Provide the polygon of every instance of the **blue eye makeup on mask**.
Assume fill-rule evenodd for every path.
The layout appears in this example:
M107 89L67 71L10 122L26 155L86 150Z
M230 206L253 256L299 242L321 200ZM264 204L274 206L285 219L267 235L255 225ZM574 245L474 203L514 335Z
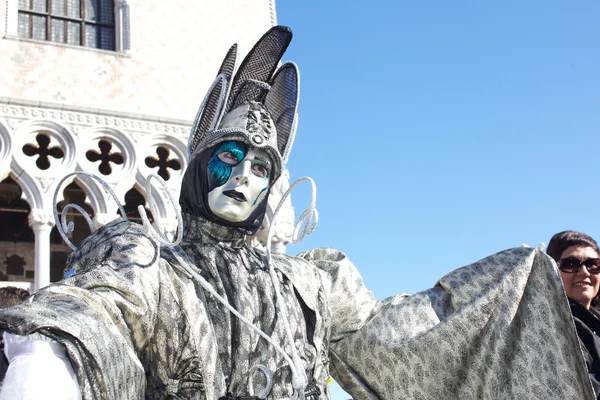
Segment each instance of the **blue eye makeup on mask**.
M245 157L248 151L248 147L241 142L235 141L227 141L218 145L215 149L208 163L207 167L210 172L211 189L225 184L230 177L232 168L240 163ZM232 162L226 162L222 160L222 158L230 161ZM221 155L223 153L230 153L225 156Z

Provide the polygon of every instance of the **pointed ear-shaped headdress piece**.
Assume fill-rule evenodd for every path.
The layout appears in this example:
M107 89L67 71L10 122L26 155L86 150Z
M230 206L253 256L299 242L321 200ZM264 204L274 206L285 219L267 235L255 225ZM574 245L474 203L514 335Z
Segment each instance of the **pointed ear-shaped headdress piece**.
M193 124L188 145L188 150L191 157L221 142L229 140L239 140L265 151L271 156L273 164L272 176L275 180L280 175L289 155L295 135L299 94L299 76L296 64L289 62L277 67L292 38L292 32L288 27L275 26L262 36L245 58L234 76L237 49L237 45L232 46L225 57L218 74L202 103Z

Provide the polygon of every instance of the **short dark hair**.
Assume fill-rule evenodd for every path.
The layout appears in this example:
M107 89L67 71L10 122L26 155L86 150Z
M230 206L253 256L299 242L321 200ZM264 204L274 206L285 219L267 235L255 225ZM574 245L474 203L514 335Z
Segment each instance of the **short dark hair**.
M556 261L559 261L564 251L571 246L590 247L596 251L600 256L600 250L595 240L588 235L580 232L570 230L558 233L553 236L550 241L547 248L546 253Z
M557 262L560 260L563 253L566 249L572 246L589 247L596 251L600 256L600 250L595 240L588 235L577 231L565 231L555 234L551 239L545 252ZM595 307L600 307L600 292L592 300L591 305Z
M31 296L27 290L16 287L10 286L0 288L0 308L5 308L13 306L21 303Z

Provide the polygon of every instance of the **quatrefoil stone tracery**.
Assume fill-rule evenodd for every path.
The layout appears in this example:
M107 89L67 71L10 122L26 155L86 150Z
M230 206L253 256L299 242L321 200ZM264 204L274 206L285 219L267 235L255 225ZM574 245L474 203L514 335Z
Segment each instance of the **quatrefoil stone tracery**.
M29 143L23 146L22 150L25 155L29 157L34 157L37 155L36 166L43 170L50 168L51 164L50 156L55 159L60 159L64 157L64 151L58 146L51 147L50 144L51 140L49 136L43 133L39 133L36 137L37 147Z
M100 140L98 143L99 152L95 150L88 150L86 153L86 157L89 161L94 162L100 161L98 168L99 172L105 175L109 175L112 173L112 169L111 164L121 165L124 163L124 159L123 155L119 152L113 152L112 149L113 145L108 141L104 140Z
M170 169L178 172L181 168L181 162L177 159L169 159L170 151L166 147L159 146L156 150L157 156L158 154L158 159L149 156L145 160L146 165L150 168L154 168L159 167L157 174L167 182L170 178L170 174L168 170Z

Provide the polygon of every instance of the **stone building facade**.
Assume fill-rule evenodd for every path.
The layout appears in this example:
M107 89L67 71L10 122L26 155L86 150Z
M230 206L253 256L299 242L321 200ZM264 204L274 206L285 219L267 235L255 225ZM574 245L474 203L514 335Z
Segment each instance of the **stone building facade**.
M172 195L177 198L181 178L187 162L187 139L192 120L229 46L237 40L241 56L276 20L274 0L183 1L173 2L158 0L7 0L0 2L0 193L0 281L31 282L34 290L61 278L64 264L71 250L64 244L56 230L53 212L55 191L60 215L66 203L80 204L89 213L96 227L117 217L118 206L101 184L93 179L79 176L70 178L57 189L60 180L69 173L82 171L97 175L111 186L132 220L138 218L136 207L147 203L144 188L149 173L157 173L165 179ZM152 219L159 219L170 233L175 231L174 213L166 192L158 188L153 192L158 207ZM75 222L75 230L68 235L75 244L90 232L85 220L75 209L65 210L65 220ZM288 240L276 239L280 245Z

